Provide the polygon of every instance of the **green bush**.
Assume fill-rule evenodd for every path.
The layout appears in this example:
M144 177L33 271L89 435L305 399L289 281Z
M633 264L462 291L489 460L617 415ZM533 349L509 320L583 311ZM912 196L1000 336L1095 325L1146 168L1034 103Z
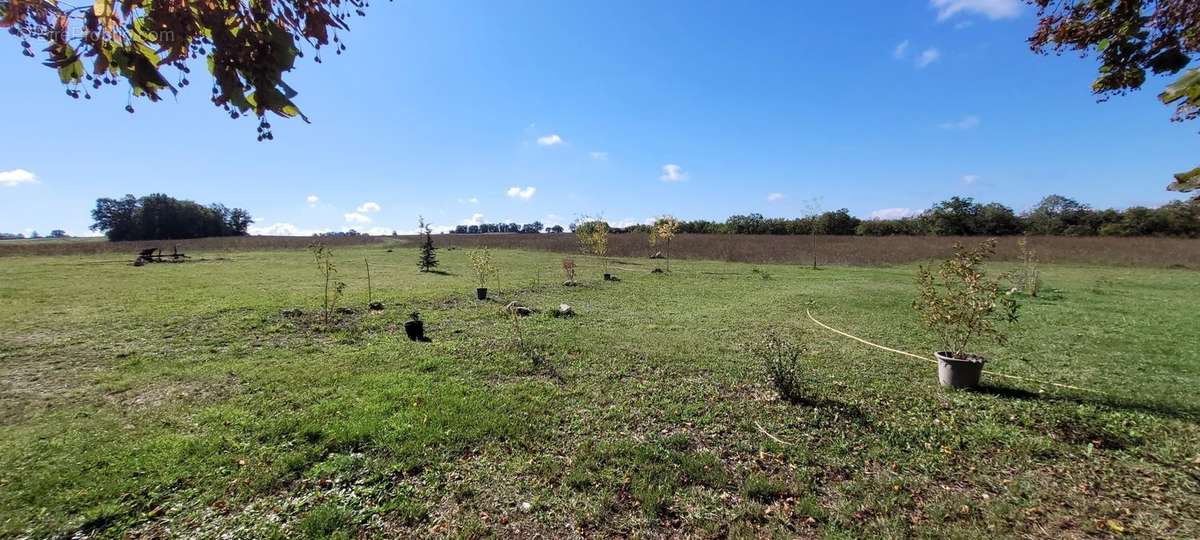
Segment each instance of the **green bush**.
M761 361L767 377L782 400L792 403L808 401L803 374L803 360L808 351L804 346L785 337L777 331L767 331L749 347L752 354Z

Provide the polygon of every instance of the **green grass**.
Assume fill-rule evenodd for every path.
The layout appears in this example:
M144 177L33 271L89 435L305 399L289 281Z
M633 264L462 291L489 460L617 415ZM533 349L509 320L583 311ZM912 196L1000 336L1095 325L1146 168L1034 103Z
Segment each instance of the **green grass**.
M77 531L102 537L172 534L249 537L625 535L634 536L1074 536L1124 533L1152 537L1200 537L1200 329L1195 322L1200 273L1188 270L1046 265L1046 294L1025 301L1021 320L1006 347L980 346L997 372L1098 390L1090 393L985 376L985 388L971 392L941 390L931 364L872 349L815 327L803 314L807 305L827 324L899 349L922 353L933 348L911 313L914 267L850 268L673 261L671 275L652 275L650 260L613 263L621 282L601 283L598 265L579 257L581 287L563 287L556 253L495 251L500 273L489 302L476 302L465 250L439 251L446 275L417 273L415 248L375 245L334 248L348 290L343 303L360 309L331 330L319 329L314 317L321 284L310 255L302 251L194 253L200 262L132 267L105 256L8 257L0 267L0 537L69 535ZM759 362L742 347L768 328L779 328L808 346L804 385L812 399L797 405L777 400ZM411 310L420 312L433 343L409 343L401 325ZM512 299L542 310L515 325L501 310ZM370 259L375 297L388 309L367 314L364 257ZM574 306L577 317L551 317L560 302ZM280 314L291 307L306 310L298 320ZM530 350L550 363L534 365Z

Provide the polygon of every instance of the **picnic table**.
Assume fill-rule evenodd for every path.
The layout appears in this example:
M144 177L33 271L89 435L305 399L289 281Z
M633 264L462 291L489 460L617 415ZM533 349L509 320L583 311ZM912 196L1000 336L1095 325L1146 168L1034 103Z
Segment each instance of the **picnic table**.
M178 246L174 246L172 252L168 254L163 254L161 249L156 247L147 248L140 251L134 264L142 264L156 262L179 262L190 257L183 253L179 252Z

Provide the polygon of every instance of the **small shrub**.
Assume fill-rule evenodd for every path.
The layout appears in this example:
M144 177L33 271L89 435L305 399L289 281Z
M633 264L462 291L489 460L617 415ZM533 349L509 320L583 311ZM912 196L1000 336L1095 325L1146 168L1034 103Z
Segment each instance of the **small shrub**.
M479 288L486 288L488 281L493 278L497 271L497 269L493 262L489 249L485 246L470 253L471 266L476 278Z
M680 223L670 215L666 215L657 219L651 229L649 240L650 245L654 246L660 243L665 244L665 250L666 270L670 272L670 243L680 228Z
M755 267L750 271L754 274L759 276L763 280L769 280L773 277L770 273L765 270Z
M956 242L953 256L942 263L936 277L930 268L922 266L918 273L919 297L912 303L923 324L936 335L942 352L947 352L958 358L966 358L970 344L981 338L989 338L1002 345L1008 337L995 324L1001 321L1012 323L1017 320L1018 303L1005 293L998 281L988 279L981 265L995 251L996 239L988 239L971 250Z
M337 279L338 270L333 260L332 251L321 243L317 242L308 247L313 254L319 272L323 280L322 316L324 325L329 327L331 315L335 312L337 302L346 288L346 284Z
M562 261L562 267L565 279L564 283L575 283L576 277L576 264L573 258L564 258Z
M1022 237L1017 241L1019 252L1018 258L1020 266L1009 275L1013 288L1032 297L1037 297L1041 291L1042 285L1040 270L1035 251L1029 248L1027 237Z
M430 224L424 221L423 217L419 217L419 230L422 237L422 241L418 266L421 272L429 272L438 266L438 262L436 256L436 248L433 243Z
M608 223L601 219L593 219L583 218L576 227L575 234L579 240L580 246L584 253L590 254L600 258L604 273L609 274L609 262L607 257L609 246L609 233L610 229Z
M807 400L802 362L807 352L803 345L797 344L776 331L769 331L750 346L750 350L762 363L767 376L781 399L791 403L799 403Z

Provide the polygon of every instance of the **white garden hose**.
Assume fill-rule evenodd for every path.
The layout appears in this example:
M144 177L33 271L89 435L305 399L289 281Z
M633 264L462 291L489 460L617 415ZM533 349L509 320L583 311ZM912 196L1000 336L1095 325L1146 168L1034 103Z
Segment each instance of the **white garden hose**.
M806 309L806 313L809 319L816 324L830 331L870 346L894 353L934 363L938 362L935 358L927 357L891 348L874 343L829 326L816 319L812 314L810 310ZM993 371L984 370L983 373L999 377L1015 380L1040 384L1046 384L1062 388L1094 393L1103 394L1103 392L1075 386L999 373Z

